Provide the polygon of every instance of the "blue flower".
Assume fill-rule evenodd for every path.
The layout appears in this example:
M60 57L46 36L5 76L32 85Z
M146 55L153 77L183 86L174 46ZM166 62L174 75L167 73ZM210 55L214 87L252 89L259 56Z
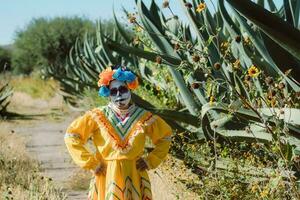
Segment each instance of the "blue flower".
M136 76L130 71L126 71L125 73L126 79L126 81L130 83L131 82L135 80Z
M113 78L118 80L121 81L125 81L130 82L134 81L136 77L131 71L126 71L121 69L123 68L119 67L113 75Z
M110 95L110 91L109 88L108 88L105 86L101 86L98 92L98 95L104 97L108 97Z
M113 78L118 80L121 81L126 81L126 76L125 71L122 70L120 66L113 75Z

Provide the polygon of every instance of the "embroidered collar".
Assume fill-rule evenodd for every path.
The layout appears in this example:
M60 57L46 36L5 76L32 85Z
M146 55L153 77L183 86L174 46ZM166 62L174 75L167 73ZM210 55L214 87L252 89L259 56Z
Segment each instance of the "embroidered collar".
M114 104L110 102L107 106L111 109L120 120L123 124L123 122L126 118L127 117L131 116L134 112L136 108L135 104L134 103L129 106L129 108L125 109L120 109Z
M103 112L108 120L109 120L112 126L115 130L115 131L119 136L122 140L124 140L130 131L131 127L133 127L138 120L143 116L146 111L146 110L143 109L137 106L133 106L129 113L126 120L123 121L119 119L115 112L108 106L106 106L103 108Z
M124 154L130 151L135 137L144 131L142 127L144 125L149 126L153 121L153 117L152 113L137 106L136 110L129 120L132 122L126 122L126 125L130 125L126 132L121 133L119 129L115 125L115 120L112 119L114 113L108 109L106 105L102 107L96 108L89 113L98 125L100 129L102 128L105 130L100 134L104 134L114 149L120 151L120 153ZM126 127L122 128L126 130ZM134 128L134 130L131 129Z

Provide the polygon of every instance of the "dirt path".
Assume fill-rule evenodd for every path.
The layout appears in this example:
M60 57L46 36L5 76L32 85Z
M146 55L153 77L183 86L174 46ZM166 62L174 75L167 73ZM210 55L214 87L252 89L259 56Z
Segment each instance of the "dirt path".
M1 127L6 129L11 132L14 132L21 136L26 137L27 141L27 149L30 154L40 162L46 176L50 177L68 192L69 199L73 200L86 199L87 195L86 191L67 188L66 185L70 185L71 177L78 168L71 160L69 155L66 150L63 138L67 127L76 116L81 114L78 112L70 112L62 114L58 107L45 107L46 104L40 100L36 101L27 97L26 108L22 107L21 111L25 114L45 114L34 119L28 120L17 120L2 122L0 122ZM185 191L184 185L179 183L175 184L174 179L178 174L178 169L165 170L167 164L165 164L174 158L169 158L165 163L155 170L149 171L154 198L156 200L195 199L195 195L193 193ZM51 100L50 103L61 107L61 99ZM13 104L17 100L13 100L12 106L15 110L20 109L20 104ZM18 99L20 95L27 95L17 93ZM54 104L53 101L59 101ZM56 112L52 112L54 108Z

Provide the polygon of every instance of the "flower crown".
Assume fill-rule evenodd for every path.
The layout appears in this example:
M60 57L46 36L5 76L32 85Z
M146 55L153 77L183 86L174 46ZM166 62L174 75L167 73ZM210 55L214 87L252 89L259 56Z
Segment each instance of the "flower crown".
M100 87L98 94L101 96L106 97L110 95L109 85L112 80L117 80L121 81L126 82L128 88L132 90L137 88L138 86L138 79L134 73L126 69L126 67L120 66L117 69L113 70L110 67L101 72L99 75L98 87Z

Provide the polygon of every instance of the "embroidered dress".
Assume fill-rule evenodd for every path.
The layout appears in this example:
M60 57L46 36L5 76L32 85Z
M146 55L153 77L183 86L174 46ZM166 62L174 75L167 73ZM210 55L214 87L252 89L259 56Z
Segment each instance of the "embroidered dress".
M166 158L170 146L172 131L171 127L160 117L142 108L135 106L131 109L128 119L122 121L109 106L103 106L89 111L84 114L73 121L67 129L65 136L65 142L69 152L75 163L81 167L88 170L94 170L100 162L104 162L106 166L106 175L96 175L91 182L89 194L89 199L94 200L152 200L151 186L148 175L146 170L137 170L136 165L136 160L143 156L146 136L150 137L155 147L144 159L151 170L155 168ZM96 153L92 154L85 146L86 142L90 137L96 147Z

